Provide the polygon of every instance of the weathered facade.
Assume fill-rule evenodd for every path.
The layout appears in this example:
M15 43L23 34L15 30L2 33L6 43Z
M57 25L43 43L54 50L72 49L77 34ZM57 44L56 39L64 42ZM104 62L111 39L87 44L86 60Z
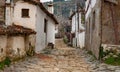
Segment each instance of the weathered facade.
M0 62L4 60L6 57L6 52L7 40L7 33L6 30L7 32L6 28L3 27L4 23L0 23Z
M31 56L32 55L36 53L34 52L38 53L50 43L55 44L55 29L58 23L56 19L52 13L53 13L53 6L51 5L50 4L49 11L46 9L45 8L39 0L9 0L3 1L5 0L0 0L0 62L4 60L7 57L9 57L12 61L21 58L25 57L27 55Z
M120 44L119 42L120 38L119 33L120 35L119 27L120 15L119 17L120 13L120 1L118 0L86 0L86 41L85 39L86 47L87 49L93 52L93 54L97 57L95 58L99 58L100 48L104 45L118 45Z
M0 21L5 21L5 13L4 15L5 11L4 13L5 9L5 0L0 0Z
M71 35L72 33L71 37L72 35L71 40L73 47L77 47L84 48L85 44L84 45L85 41L84 38L85 40L85 31L83 19L84 17L84 10L80 9L80 10L78 13L77 11L72 13L70 17L71 23Z
M33 30L28 28L22 27L24 26L14 25L10 25L12 26L8 26L7 29L7 56L10 57L11 60L14 60L25 57L26 56L29 54L29 56L34 54L34 52L30 52L30 50L35 51L35 43L34 45L35 41L36 32ZM34 39L31 37L29 36L34 35ZM32 38L32 42L30 41ZM17 41L17 45L16 43Z
M33 52L27 52L30 51L32 48L32 51L34 51L35 45L33 42L35 42L35 37L34 38L30 37L32 36L30 35L35 36L36 33L36 32L31 29L16 25L6 26L5 24L1 24L0 27L0 62L2 61L7 57L9 57L12 61L17 59L22 58L28 55L28 54L29 53L29 55L33 55L34 54Z
M6 21L7 19L6 24L8 25L12 25L14 23L15 25L19 25L35 30L37 32L36 35L35 52L38 53L50 43L52 43L54 46L55 42L55 29L58 23L55 17L52 13L53 13L53 7L54 6L50 5L49 4L48 11L39 0L14 0L16 1L11 2L13 1L7 3L8 5L6 7Z

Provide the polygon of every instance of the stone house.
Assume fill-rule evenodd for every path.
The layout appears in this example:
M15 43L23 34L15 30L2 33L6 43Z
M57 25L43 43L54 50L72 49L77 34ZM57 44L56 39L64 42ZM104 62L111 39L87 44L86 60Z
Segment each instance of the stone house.
M22 58L28 55L30 56L34 54L35 48L34 50L35 46L35 40L36 32L33 30L32 29L17 25L11 25L7 26L7 48L6 46L7 50L6 53L7 51L7 55L11 60L15 60L21 58Z
M35 49L35 42L36 38L35 40L36 36L35 38L36 33L33 29L27 28L19 25L15 25L11 24L12 25L8 25L4 24L8 22L9 23L11 23L12 22L10 17L8 17L9 14L7 8L8 10L7 5L9 8L9 4L6 3L10 2L8 1L7 0L5 5L5 0L0 0L0 62L4 60L7 56L8 57L12 60L13 60L24 57L27 55L33 55L35 50L34 47ZM5 8L7 10L5 11ZM8 13L4 13L6 12L7 12ZM6 5L6 7L4 6ZM6 18L7 17L9 18Z
M33 52L30 51L34 51L35 43L35 36L36 32L34 30L20 26L16 25L7 26L3 23L0 23L0 62L2 61L7 57L9 57L12 61L17 59L22 58L28 55L29 53L29 55L33 55ZM33 47L33 48L30 47L34 46Z
M86 0L86 9L85 7L86 13L86 18L85 16L86 24L86 32L85 43L86 49L90 50L96 57L97 59L101 56L99 55L100 53L101 47L107 46L110 45L114 45L119 46L120 42L119 27L120 27L119 25L120 21L119 18L120 20L120 0Z
M70 17L71 23L71 35L72 33L71 37L72 35L71 40L73 47L78 47L82 48L86 45L84 44L85 42L85 31L83 19L84 17L84 12L81 8L81 11L80 9L78 13L77 11L72 13Z
M35 52L38 53L43 49L49 44L53 44L54 46L55 42L55 29L58 23L58 22L53 14L53 5L51 4L48 5L48 10L44 7L42 3L37 0L15 0L10 2L8 1L10 0L6 0L9 2L5 3L7 4L6 9L6 16L7 14L6 18L7 22L5 23L8 25L12 25L12 24L24 26L24 27L32 29L36 31L37 32L36 35Z

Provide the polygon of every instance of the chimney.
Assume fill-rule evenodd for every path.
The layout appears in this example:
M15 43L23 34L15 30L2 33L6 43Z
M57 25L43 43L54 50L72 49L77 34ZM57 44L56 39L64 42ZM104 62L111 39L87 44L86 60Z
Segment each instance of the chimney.
M54 9L53 4L51 1L48 5L48 10L52 15L54 13Z

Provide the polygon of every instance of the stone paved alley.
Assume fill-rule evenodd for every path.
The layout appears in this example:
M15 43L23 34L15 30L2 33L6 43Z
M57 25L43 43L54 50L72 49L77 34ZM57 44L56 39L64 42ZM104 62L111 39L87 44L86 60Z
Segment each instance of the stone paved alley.
M31 57L25 59L25 60L17 62L18 63L13 64L9 67L5 68L4 71L0 71L3 72L120 72L120 67L116 66L111 66L101 63L101 64L97 61L91 56L86 54L87 52L83 50L73 48L69 47L68 47L64 44L63 43L61 39L59 40L57 40L56 48L52 50L48 49L45 50L41 52L41 54L35 56L31 58Z

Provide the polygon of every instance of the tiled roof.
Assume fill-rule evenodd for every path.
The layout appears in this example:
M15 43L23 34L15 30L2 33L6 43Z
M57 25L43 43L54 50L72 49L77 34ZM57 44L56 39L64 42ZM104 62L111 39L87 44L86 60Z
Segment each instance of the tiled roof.
M18 25L11 25L7 27L8 34L12 35L13 34L35 34L37 33L33 30L29 28L26 28L22 26Z
M7 26L4 24L0 22L0 35L6 35L4 34L13 35L24 35L35 34L37 33L33 30L29 28L26 28L22 26L18 25L13 25Z
M7 26L5 26L4 22L0 21L0 35L2 35L7 34Z

